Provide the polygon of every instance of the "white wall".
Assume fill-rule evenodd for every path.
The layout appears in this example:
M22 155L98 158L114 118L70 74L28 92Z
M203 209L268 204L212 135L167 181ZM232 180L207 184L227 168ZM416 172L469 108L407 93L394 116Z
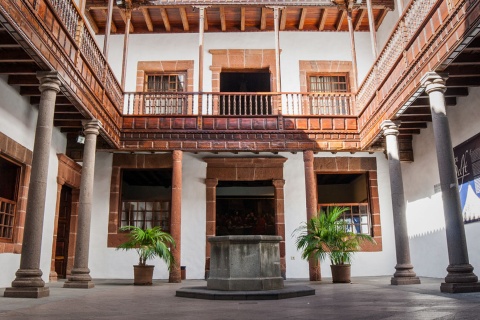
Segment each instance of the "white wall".
M0 75L0 110L2 110L2 114L0 118L0 131L4 134L31 151L33 148L36 124L38 113L37 107L32 107L26 98L20 96L16 88L10 86L6 83L7 77ZM40 263L40 268L43 272L43 280L48 283L51 261L55 211L56 207L58 160L56 154L65 152L66 146L66 138L58 129L54 128L52 135L52 143L50 149L46 200L43 230L42 251ZM0 253L0 264L2 268L0 275L0 287L10 286L11 281L15 279L15 272L19 268L20 254Z
M434 186L439 183L439 175L432 127L430 123L427 129L423 129L420 135L413 138L414 163L406 163L402 164L405 193L407 204L407 218L411 249L412 261L414 268L418 275L438 277L445 277L448 263L443 206L441 192L435 193ZM480 99L480 88L470 88L470 96L462 98L458 98L456 106L448 107L447 111L452 139L452 143L454 147L480 132L478 124L480 117L480 109L477 104ZM476 268L477 275L480 267L480 253L479 249L480 222L465 225L470 260L471 264Z
M187 279L203 279L205 265L206 229L206 190L205 186L206 170L206 164L203 160L204 157L212 157L212 154L196 154L184 153L182 163L183 169L182 208L181 265L187 266ZM106 248L108 223L108 203L112 155L107 153L97 153L95 177L95 194L92 225L90 261L91 275L95 278L132 278L132 265L137 262L136 252L117 251L112 248ZM293 232L302 222L306 221L306 212L304 170L303 154L280 153L280 155L287 158L284 167L286 265L288 278L308 278L308 265L306 261L302 260L295 246ZM383 154L378 154L377 159L383 241L383 252L361 252L356 255L352 271L354 276L367 275L379 275L392 274L394 270L394 248L392 230L391 204L389 193L388 166ZM167 269L161 261L156 260L151 262L156 265L154 277L164 279L168 278ZM326 277L330 276L329 262L322 263L322 274ZM252 157L251 152L237 155L221 155L233 157L247 156ZM316 157L332 157L332 153L319 153ZM352 156L350 153L339 154L335 156ZM358 153L353 156L376 156ZM267 153L258 156L272 156Z
M287 92L292 91L296 92L300 91L299 60L336 60L351 61L350 37L348 32L280 32L282 83L282 91ZM198 34L194 33L186 34L130 34L127 68L126 91L136 91L136 81L137 61L195 60L194 82L194 89L198 89ZM205 52L204 59L204 91L211 91L211 72L209 68L212 62L212 56L207 50L214 49L275 49L274 32L239 33L230 32L228 33L206 33L204 41ZM373 61L373 55L371 51L369 32L356 32L355 37L359 82L361 82L370 68ZM110 39L109 52L109 63L118 79L122 78L121 73L123 45L123 35L112 35ZM103 47L103 36L96 36L97 42Z

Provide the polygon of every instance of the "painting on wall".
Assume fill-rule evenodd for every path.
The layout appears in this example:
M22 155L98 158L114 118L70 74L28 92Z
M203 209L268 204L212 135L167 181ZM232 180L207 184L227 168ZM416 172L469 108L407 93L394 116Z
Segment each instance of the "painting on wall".
M469 222L480 221L480 133L471 138L454 148L454 156L462 210L464 221Z

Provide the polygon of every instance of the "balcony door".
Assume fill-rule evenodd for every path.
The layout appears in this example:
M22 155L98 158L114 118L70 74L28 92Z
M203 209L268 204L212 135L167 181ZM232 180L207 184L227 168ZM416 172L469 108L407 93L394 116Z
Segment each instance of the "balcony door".
M222 93L220 96L220 115L272 115L272 95L268 93L271 92L271 75L268 69L260 69L248 70L243 69L239 70L228 70L220 72L220 90Z

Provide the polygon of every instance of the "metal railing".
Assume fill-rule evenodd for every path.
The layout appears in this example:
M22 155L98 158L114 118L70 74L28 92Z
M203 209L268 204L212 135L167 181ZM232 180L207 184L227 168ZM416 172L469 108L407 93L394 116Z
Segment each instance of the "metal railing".
M318 203L319 210L327 211L329 207L334 207L334 206L347 208L347 210L343 213L341 217L346 223L347 231L355 233L372 234L371 217L369 208L368 203Z
M15 222L15 218L16 202L14 201L3 198L0 198L0 239L4 239L11 240L13 237L13 230Z

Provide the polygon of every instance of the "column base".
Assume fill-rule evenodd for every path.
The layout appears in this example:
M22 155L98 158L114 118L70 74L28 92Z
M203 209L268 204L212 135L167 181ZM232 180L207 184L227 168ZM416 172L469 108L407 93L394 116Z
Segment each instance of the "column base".
M4 297L21 298L41 298L49 296L49 288L47 287L9 287L11 288L6 288L4 293Z
M391 280L391 285L403 285L420 284L421 282L419 278L417 277L392 277Z
M41 277L43 273L40 269L18 269L16 273L16 278L12 283L12 287L6 289L4 295L6 297L31 298L40 298L44 297L49 296L49 288L45 287L45 283Z
M91 276L89 274L90 270L87 268L74 268L71 273L71 274L68 278L68 279L64 284L63 288L74 288L89 289L94 287L94 283L92 280Z
M480 283L476 282L477 283L441 283L440 290L445 293L465 293L476 292L480 292Z

